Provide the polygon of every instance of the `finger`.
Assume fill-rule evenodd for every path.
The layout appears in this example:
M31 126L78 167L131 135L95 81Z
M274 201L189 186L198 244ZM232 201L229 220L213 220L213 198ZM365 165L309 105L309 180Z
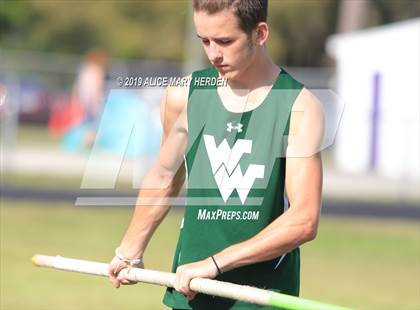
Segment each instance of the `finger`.
M124 278L119 280L121 281L120 282L125 285L132 283L131 282L131 281Z
M188 297L189 296L193 293L190 289L189 286L189 282L190 282L189 278L185 277L184 276L180 282L180 289L184 295Z
M115 277L110 276L110 280L115 287L118 288L119 288L121 283L119 279L118 279L114 276Z
M119 276L117 275L121 272L120 271L128 267L128 265L126 263L122 262L118 262L117 266L115 267L114 272L115 276Z
M121 284L121 283L118 279L114 279L116 280L113 280L113 285L117 288L119 288Z
M175 290L184 295L185 296L187 296L188 292L188 290L185 286L182 281L178 280L179 281L174 284L174 286Z
M118 273L119 263L116 267L112 266L111 265L108 271L109 279L113 285L117 288L119 288L121 283L121 282L117 277Z
M117 288L120 286L120 282L117 278L114 272L114 271L111 270L109 273L109 279L113 285Z
M197 293L196 292L192 292L191 290L191 294L189 294L187 295L187 299L190 301L195 298L195 297Z

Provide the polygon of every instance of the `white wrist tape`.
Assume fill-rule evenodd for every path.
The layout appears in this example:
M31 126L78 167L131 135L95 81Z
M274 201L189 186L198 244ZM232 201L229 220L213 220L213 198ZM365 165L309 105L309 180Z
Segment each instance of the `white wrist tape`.
M125 257L120 253L119 248L118 246L115 250L115 254L117 258L126 263L130 265L131 266L137 265L141 263L143 263L143 257L142 257L135 259L129 259Z

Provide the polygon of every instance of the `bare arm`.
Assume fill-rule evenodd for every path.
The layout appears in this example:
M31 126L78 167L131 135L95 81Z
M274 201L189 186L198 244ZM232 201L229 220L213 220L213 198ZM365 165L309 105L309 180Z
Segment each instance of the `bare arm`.
M121 243L120 249L128 258L141 257L153 233L170 209L170 204L167 203L169 198L177 196L184 182L185 176L184 165L182 165L183 156L187 141L183 111L184 102L179 89L169 88L166 93L167 100L163 99L161 105L161 115L163 127L163 136L161 150L158 159L146 176L139 191L137 199L136 206L132 219L127 231Z
M183 162L183 157L187 144L186 120L185 111L186 102L188 94L188 89L182 88L173 88L169 87L166 91L161 103L161 116L163 127L163 136L160 153L156 162L147 174L143 181L137 197L135 210L128 228L121 243L119 248L120 252L125 258L132 259L138 258L142 256L154 232L169 211L171 205L169 198L174 197L178 194L185 180L185 174ZM110 265L110 279L117 288L121 282L116 278L118 271L127 266L115 257Z
M315 238L317 230L321 204L322 176L322 170L321 157L319 153L319 147L323 133L323 119L320 105L310 92L304 89L298 97L294 105L292 113L286 164L286 189L290 203L290 208L283 214L255 236L249 239L231 246L214 255L215 260L222 271L272 259L288 252L302 244ZM194 297L195 293L189 290L189 281L195 277L206 277L213 278L218 274L211 257L198 262L178 267L176 283L176 289L186 295L190 299Z
M275 220L258 234L250 239L227 248L214 256L221 270L226 270L250 264L272 259L288 252L306 242L314 239L316 235L321 203L322 171L320 154L316 154L309 158L301 159L288 159L286 177L287 191L289 196L290 208L285 213Z
M319 103L305 88L300 94L294 105L292 114L286 163L286 190L291 208L255 236L241 243L236 244L215 255L216 260L221 268L225 270L272 259L284 254L306 242L315 238L317 232L321 203L322 181L322 169L321 156L318 148L322 139L323 131L323 120L322 111Z

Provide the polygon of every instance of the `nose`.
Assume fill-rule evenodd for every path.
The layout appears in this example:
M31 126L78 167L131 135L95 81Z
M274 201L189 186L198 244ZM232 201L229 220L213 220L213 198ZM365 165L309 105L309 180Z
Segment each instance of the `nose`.
M214 64L218 64L222 62L222 53L219 46L213 42L210 42L209 47L209 60Z

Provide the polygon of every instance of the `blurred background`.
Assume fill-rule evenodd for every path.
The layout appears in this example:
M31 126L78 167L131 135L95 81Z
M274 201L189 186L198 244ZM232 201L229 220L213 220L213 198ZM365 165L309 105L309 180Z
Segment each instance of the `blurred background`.
M208 65L193 27L190 1L0 1L0 33L1 213L0 309L166 309L161 303L164 288L141 284L116 290L105 279L36 268L31 265L30 258L35 253L109 262L128 224L137 188L160 146L159 103L163 87L121 87L119 78L176 77ZM420 309L419 141L420 99L420 2L415 0L278 0L269 2L270 37L268 47L274 60L311 89L324 91L345 107L332 145L323 152L325 174L323 214L317 239L302 247L302 273L301 296L360 309ZM173 208L154 236L145 255L146 268L169 271L183 211L179 206Z

